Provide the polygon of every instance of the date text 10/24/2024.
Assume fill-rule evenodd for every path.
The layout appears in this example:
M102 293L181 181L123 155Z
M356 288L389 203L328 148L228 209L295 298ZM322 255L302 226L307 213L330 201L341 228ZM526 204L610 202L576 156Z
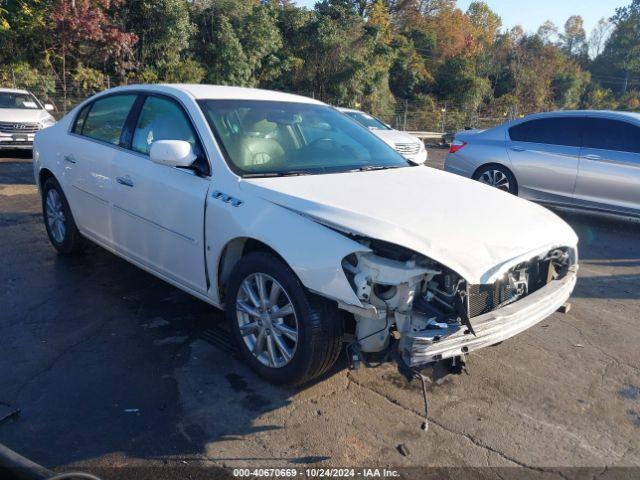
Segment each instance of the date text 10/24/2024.
M256 468L252 469L244 468L237 468L232 471L233 476L238 478L249 477L276 478L294 478L298 477L317 478L352 478L356 477L367 478L391 478L401 476L397 470L384 468L363 468L359 469L349 468L308 468L299 470L294 468Z

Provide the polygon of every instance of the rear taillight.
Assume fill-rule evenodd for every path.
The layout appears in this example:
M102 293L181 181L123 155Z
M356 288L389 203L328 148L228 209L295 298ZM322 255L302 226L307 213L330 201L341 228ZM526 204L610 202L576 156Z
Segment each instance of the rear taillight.
M449 153L455 153L463 148L467 145L467 143L463 141L454 139L450 146Z

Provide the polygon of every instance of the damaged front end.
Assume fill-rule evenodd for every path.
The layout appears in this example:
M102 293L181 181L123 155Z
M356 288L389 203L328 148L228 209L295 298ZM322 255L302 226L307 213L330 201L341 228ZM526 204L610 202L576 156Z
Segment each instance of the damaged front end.
M534 325L561 307L568 299L575 284L577 265L577 252L571 247L557 247L537 255L510 268L493 283L473 285L444 265L402 247L376 240L359 238L371 251L349 255L342 262L343 269L363 307L358 307L341 303L339 307L352 313L356 321L355 342L358 351L365 354L388 351L396 345L403 361L408 367L420 367L445 359L461 357L473 350L498 343Z

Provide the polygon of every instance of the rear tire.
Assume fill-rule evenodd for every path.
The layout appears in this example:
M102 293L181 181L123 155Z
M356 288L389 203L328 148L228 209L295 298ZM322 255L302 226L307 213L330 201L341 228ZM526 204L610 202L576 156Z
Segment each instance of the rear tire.
M517 182L512 172L507 168L501 165L495 164L491 164L480 168L473 176L474 179L480 182L494 187L517 196L518 191Z
M84 246L84 239L78 230L66 198L59 184L55 178L51 177L45 181L42 190L42 204L43 218L49 239L54 248L61 254L66 255L71 255L80 252Z
M333 304L307 291L294 273L281 259L269 253L253 252L240 259L231 275L228 286L226 302L226 316L242 356L252 369L274 384L301 384L321 375L331 368L340 354L343 337L342 318Z

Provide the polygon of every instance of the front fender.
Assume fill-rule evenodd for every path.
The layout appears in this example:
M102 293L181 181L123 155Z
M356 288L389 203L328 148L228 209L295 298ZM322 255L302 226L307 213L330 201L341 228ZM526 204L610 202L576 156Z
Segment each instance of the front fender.
M257 240L267 245L280 255L295 273L306 288L325 297L351 305L362 306L347 279L342 268L342 259L351 253L369 251L366 247L329 228L299 214L260 198L249 199L237 206L230 202L225 202L208 195L205 225L208 269L211 282L209 293L212 300L217 304L221 304L218 274L223 253L228 245L235 240L245 238Z

